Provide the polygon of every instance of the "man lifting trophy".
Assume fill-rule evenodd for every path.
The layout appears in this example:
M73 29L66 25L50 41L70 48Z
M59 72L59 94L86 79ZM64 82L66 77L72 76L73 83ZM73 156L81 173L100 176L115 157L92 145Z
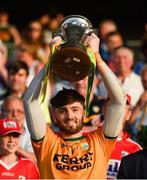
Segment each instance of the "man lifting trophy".
M93 32L93 28L91 22L86 18L80 15L69 15L71 16L66 16L61 23L59 27L59 33L57 33L57 36L59 36L62 38L63 42L57 47L56 48L54 52L51 56L51 67L54 71L57 76L63 80L72 81L72 82L81 80L89 74L91 70L91 61L89 56L85 44L84 46L84 41L88 35L89 35Z
M115 146L118 137L122 129L122 125L126 116L129 112L127 105L127 98L117 78L101 57L99 50L99 46L100 40L93 31L91 24L85 17L75 15L66 17L61 24L59 34L56 38L61 39L61 43L56 40L56 44L52 43L52 52L47 66L43 67L37 75L33 79L26 91L23 98L26 119L38 165L41 179L106 179L108 161L111 153ZM53 96L51 94L52 83L48 77L50 70L53 70L61 78L70 81L77 81L87 76L91 78L94 71L93 67L94 61L94 59L98 71L109 95L109 101L106 106L104 119L102 127L90 133L83 133L83 122L87 114L85 114L85 98L80 93L73 89L62 89ZM51 123L55 121L59 128L59 132L53 131ZM51 115L51 119L49 123L49 115Z

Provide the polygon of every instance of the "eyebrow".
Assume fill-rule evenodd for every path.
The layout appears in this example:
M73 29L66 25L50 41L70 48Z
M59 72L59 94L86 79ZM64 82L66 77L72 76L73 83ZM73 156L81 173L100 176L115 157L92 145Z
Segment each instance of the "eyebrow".
M79 106L73 105L75 106L71 106L70 109L77 108L79 108ZM60 107L57 109L67 109L67 107Z

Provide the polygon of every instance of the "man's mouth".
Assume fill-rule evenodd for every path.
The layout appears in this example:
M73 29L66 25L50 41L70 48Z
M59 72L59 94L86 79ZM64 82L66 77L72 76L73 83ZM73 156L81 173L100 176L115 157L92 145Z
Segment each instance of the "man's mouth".
M77 123L77 121L73 119L71 119L73 120L69 119L65 121L65 124L73 124Z

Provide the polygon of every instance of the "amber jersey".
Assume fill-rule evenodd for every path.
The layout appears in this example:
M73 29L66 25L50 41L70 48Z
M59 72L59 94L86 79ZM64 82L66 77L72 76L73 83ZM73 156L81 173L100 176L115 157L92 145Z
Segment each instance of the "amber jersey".
M3 161L2 161L0 157L0 179L22 179L20 180L27 179L38 179L40 178L40 174L38 168L34 162L32 160L23 158L21 157L19 157L17 161L12 164L8 165Z
M107 165L109 157L113 149L115 144L115 140L106 139L103 134L102 130L100 128L94 132L82 136L80 140L76 141L65 141L59 134L55 134L49 127L43 140L38 142L33 141L33 145L35 153L37 158L42 179L65 179L69 178L74 179L81 179L106 178Z

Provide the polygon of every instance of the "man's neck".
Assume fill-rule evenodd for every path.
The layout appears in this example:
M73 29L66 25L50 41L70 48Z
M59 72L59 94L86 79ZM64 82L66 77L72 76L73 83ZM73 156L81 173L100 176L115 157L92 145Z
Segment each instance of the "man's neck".
M83 131L82 130L79 132L71 135L64 133L61 132L61 134L64 140L65 139L69 139L81 137L83 135Z

